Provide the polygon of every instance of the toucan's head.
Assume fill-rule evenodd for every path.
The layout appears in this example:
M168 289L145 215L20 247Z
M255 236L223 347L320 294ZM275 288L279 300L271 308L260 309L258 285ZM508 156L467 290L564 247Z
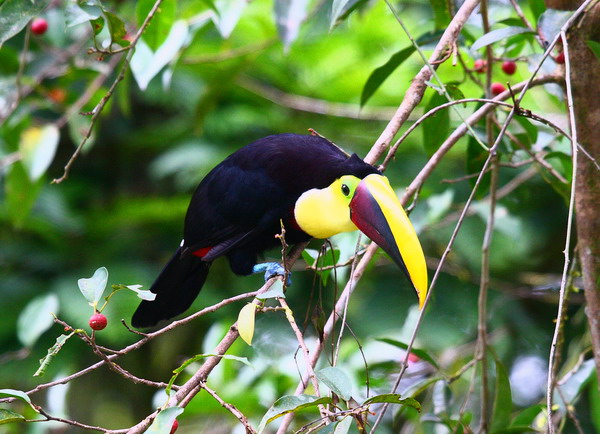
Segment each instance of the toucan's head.
M376 173L372 173L361 179L353 175L343 175L327 187L322 189L312 189L303 193L296 202L294 209L296 221L303 231L316 238L327 238L338 233L359 229L384 250L407 275L418 295L420 308L422 307L426 297L428 281L425 260L422 248L412 225L385 176Z

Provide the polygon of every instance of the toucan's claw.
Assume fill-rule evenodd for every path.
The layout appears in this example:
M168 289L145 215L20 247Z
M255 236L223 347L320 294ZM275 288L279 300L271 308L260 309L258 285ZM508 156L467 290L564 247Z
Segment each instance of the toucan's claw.
M271 278L277 276L286 276L286 271L282 265L276 262L265 262L267 263L256 264L253 268L253 273L255 274L265 272L264 276L265 282ZM287 272L287 277L286 286L291 286L292 283L291 278L291 272Z

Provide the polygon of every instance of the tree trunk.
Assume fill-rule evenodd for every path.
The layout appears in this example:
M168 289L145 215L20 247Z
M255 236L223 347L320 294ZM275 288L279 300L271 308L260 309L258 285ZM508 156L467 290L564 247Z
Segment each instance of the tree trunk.
M586 42L590 40L600 42L600 4L596 3L592 8L585 13L577 25L572 28L568 35L568 44L574 105L578 142L592 157L593 161L581 151L578 152L577 165L577 174L575 198L578 245L586 299L586 312L590 329L597 376L600 381L600 171L596 166L600 160L600 61L589 48ZM569 9L575 9L582 2L571 2Z

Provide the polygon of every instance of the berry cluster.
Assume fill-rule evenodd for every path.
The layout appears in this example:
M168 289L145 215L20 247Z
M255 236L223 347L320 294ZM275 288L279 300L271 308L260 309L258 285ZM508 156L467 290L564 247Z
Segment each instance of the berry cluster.
M517 63L511 60L507 60L502 63L501 68L503 72L507 75L512 75L516 73L517 67ZM473 68L474 71L481 74L485 73L487 70L487 64L486 60L481 59L477 59L474 63ZM498 95L506 90L506 87L502 83L498 82L494 82L491 86L491 92L494 96Z

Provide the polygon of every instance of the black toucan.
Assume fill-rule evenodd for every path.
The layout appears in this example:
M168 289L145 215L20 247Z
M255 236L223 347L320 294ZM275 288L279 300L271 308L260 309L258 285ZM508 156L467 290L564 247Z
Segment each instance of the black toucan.
M386 178L374 167L366 163L355 154L350 156L324 138L306 135L282 134L262 138L236 151L213 169L201 182L194 193L185 218L184 240L149 290L157 294L155 301L142 301L132 318L132 324L139 328L153 326L161 320L169 319L185 311L193 302L205 281L212 261L222 256L227 257L232 271L239 275L249 275L258 270L257 261L261 253L280 244L275 235L281 232L281 220L286 228L286 242L293 244L314 238L326 238L339 233L359 229L382 248L406 274L417 293L422 307L427 291L427 272L423 252L415 231Z

